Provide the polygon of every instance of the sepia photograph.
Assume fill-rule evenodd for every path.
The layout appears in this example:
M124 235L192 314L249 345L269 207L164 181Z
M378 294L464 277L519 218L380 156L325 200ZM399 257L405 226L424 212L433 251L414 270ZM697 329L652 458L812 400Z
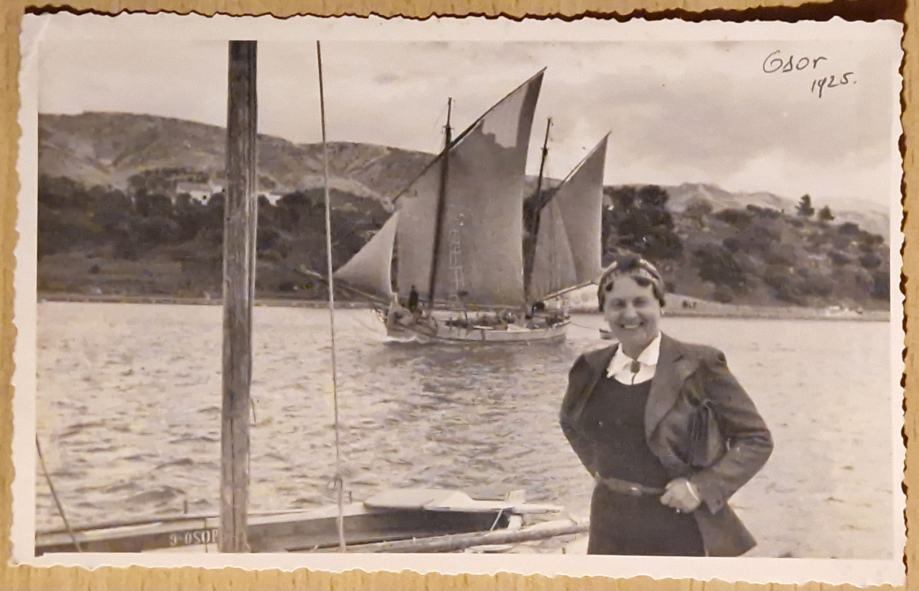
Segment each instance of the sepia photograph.
M900 24L895 22L751 23L433 20L219 18L44 14L24 18L16 302L14 557L30 564L240 565L669 577L756 581L900 584L904 581L901 235Z

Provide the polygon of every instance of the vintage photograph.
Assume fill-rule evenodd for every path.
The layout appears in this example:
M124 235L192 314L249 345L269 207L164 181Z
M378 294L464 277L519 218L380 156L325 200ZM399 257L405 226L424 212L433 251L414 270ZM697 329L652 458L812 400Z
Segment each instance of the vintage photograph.
M145 554L288 553L307 566L316 555L418 554L529 565L589 564L587 572L620 576L618 557L694 558L743 558L801 573L802 581L898 583L903 577L900 236L900 24L888 22L775 24L394 22L249 21L222 29L219 20L135 15L122 20L45 14L24 20L24 134L17 273L17 379L35 391L17 390L16 508L14 523L17 556L56 564L99 553L143 564ZM642 574L668 575L645 559Z

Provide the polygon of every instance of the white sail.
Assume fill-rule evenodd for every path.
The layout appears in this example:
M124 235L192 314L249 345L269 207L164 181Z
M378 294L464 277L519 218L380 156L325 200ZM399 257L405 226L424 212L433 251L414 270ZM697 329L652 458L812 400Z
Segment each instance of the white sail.
M397 271L396 284L398 292L402 298L407 298L413 287L426 300L428 293L432 263L434 253L435 223L440 187L441 157L425 170L398 198L397 204L401 221L397 233Z
M559 206L552 199L541 211L530 286L530 296L533 301L539 301L548 295L562 290L578 282L570 242Z
M553 197L561 212L567 233L571 240L571 247L578 283L596 281L601 269L603 184L608 136L605 136L572 172Z
M397 237L398 259L397 282L399 293L405 297L413 286L426 298L431 286L432 265L436 266L433 284L434 301L460 300L464 303L485 306L523 306L522 212L525 165L534 111L542 80L541 71L500 101L472 125L403 192L398 202L401 219ZM440 235L436 236L438 203L442 208ZM446 189L441 200L441 188L446 165Z
M547 205L541 211L530 286L530 298L537 301L548 295L596 280L601 268L601 247L603 182L607 141L605 136L562 182Z
M334 278L339 279L353 287L388 300L392 294L391 271L392 259L399 214L398 212L391 216L379 231L344 265L334 272Z

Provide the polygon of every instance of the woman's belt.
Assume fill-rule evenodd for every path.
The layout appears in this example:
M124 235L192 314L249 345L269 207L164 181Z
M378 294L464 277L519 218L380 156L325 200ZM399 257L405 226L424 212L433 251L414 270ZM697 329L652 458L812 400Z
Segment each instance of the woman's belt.
M641 484L610 477L597 477L596 480L613 492L634 496L653 495L658 496L664 493L665 489L662 487L652 487Z

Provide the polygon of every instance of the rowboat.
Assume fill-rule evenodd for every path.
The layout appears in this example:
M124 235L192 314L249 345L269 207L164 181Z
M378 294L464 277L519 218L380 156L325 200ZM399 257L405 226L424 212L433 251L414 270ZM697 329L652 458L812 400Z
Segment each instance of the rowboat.
M463 491L419 488L387 490L369 497L365 501L347 503L341 509L344 526L345 550L353 552L432 552L462 550L470 547L523 541L582 533L587 526L568 520L561 520L525 525L525 517L559 512L559 506L525 503L523 491L513 491L501 499L474 499ZM44 531L36 534L36 554L87 552L119 553L126 552L216 552L219 535L219 516L215 514L182 515ZM325 552L341 550L337 526L339 506L251 513L248 522L248 542L251 552Z

